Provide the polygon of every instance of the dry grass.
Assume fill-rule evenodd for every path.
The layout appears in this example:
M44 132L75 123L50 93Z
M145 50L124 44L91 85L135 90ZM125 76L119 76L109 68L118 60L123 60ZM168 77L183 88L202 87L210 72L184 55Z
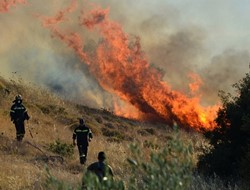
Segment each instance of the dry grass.
M90 144L87 165L97 160L97 155L99 151L105 151L107 155L107 160L114 170L116 180L122 179L127 183L130 176L127 160L130 156L129 144L136 143L143 147L142 151L145 156L145 160L149 159L150 153L164 146L166 141L172 138L172 130L167 126L158 124L156 125L138 122L114 116L114 115L106 110L91 109L83 105L79 105L63 100L47 91L41 88L25 82L20 79L13 81L8 81L0 78L0 177L0 189L8 190L31 189L45 189L46 167L49 169L50 173L58 179L63 181L76 187L81 183L82 174L85 168L79 164L78 152L75 146L73 158L64 158L64 163L45 159L44 155L54 155L46 149L46 146L58 139L66 143L72 143L72 132L74 128L78 123L78 117L83 116L87 124L93 131L94 137ZM21 94L24 100L24 104L27 108L31 118L26 125L26 133L24 141L21 145L16 144L15 139L15 129L9 118L9 110L13 100L17 94ZM188 144L192 144L195 151L193 155L194 164L197 160L197 156L207 145L202 136L196 133L181 131L181 138ZM28 143L35 145L38 149Z
M1 155L0 160L1 160L0 171L1 169L0 178L0 185L2 189L17 189L15 190L28 189L32 187L33 187L35 181L43 176L44 176L44 172L41 169L35 165L31 163L29 163L22 159L18 156L8 155Z

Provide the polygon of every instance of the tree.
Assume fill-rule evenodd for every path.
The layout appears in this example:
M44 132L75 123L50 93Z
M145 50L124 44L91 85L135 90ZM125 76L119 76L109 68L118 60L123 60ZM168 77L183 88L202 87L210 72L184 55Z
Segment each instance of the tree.
M249 177L250 169L249 149L250 147L250 73L247 73L246 76L237 83L232 86L236 89L236 96L232 96L230 93L226 94L225 92L221 91L219 95L222 102L222 106L219 110L217 115L216 122L218 127L214 131L205 133L205 136L209 138L210 142L213 147L210 151L202 156L201 157L198 164L198 169L203 172L207 174L216 174L225 179L232 177L237 177L244 178L248 181L250 181Z

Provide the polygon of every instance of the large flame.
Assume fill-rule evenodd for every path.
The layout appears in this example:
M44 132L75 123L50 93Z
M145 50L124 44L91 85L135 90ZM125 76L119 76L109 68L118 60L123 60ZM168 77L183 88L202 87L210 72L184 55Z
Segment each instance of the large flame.
M103 9L95 5L91 11L81 11L79 18L79 26L86 30L98 32L101 37L97 48L93 52L84 51L84 40L79 33L66 31L60 28L60 24L68 20L66 16L77 9L77 0L72 0L71 4L65 9L60 11L53 17L38 16L42 19L43 26L51 30L52 34L67 44L80 58L84 64L87 64L90 72L94 75L101 86L106 90L116 95L129 104L121 108L114 100L116 113L129 117L140 119L147 119L160 121L164 121L168 124L172 124L176 122L180 125L197 129L213 130L216 126L214 120L219 106L205 107L200 105L200 96L195 95L199 88L202 82L198 75L194 74L190 75L194 82L189 85L191 92L189 96L172 89L170 85L161 78L163 77L159 70L150 65L146 56L142 53L139 37L135 37L131 40L127 34L123 30L120 24L109 19L109 9ZM133 107L131 110L131 104Z

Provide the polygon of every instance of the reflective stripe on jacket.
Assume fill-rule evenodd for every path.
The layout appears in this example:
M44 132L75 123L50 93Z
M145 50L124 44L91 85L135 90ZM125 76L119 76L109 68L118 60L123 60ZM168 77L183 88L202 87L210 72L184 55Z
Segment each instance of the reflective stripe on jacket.
M73 135L73 139L76 139L77 141L77 145L84 145L88 146L89 139L93 138L91 130L86 126L83 126L81 125L79 126L74 130Z

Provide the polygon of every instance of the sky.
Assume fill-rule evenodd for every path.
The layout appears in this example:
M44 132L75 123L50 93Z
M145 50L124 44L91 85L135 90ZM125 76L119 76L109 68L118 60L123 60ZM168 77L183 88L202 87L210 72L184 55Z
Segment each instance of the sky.
M189 74L194 73L200 76L203 82L200 90L203 105L214 105L219 101L218 90L233 92L232 85L240 80L249 69L249 55L250 42L249 38L250 24L249 20L250 4L247 0L238 1L234 0L148 0L105 0L95 0L89 1L77 0L78 12L89 7L88 1L109 9L110 19L120 24L124 32L131 36L136 36L140 38L141 47L149 63L163 72L163 80L170 84L173 89L188 93L188 85L190 81ZM41 17L52 16L69 5L71 1L67 0L46 0L42 1L30 0L25 1L19 0L15 6L10 6L7 11L0 12L0 60L1 67L0 74L8 78L13 77L13 72L24 79L57 91L64 97L86 103L94 107L107 107L111 106L112 95L105 91L82 63L70 48L64 45L42 25ZM65 31L73 30L79 32L84 38L88 47L98 42L95 32L87 32L81 29L73 21L79 17L74 11L62 27ZM0 0L0 11L1 5L4 1Z

